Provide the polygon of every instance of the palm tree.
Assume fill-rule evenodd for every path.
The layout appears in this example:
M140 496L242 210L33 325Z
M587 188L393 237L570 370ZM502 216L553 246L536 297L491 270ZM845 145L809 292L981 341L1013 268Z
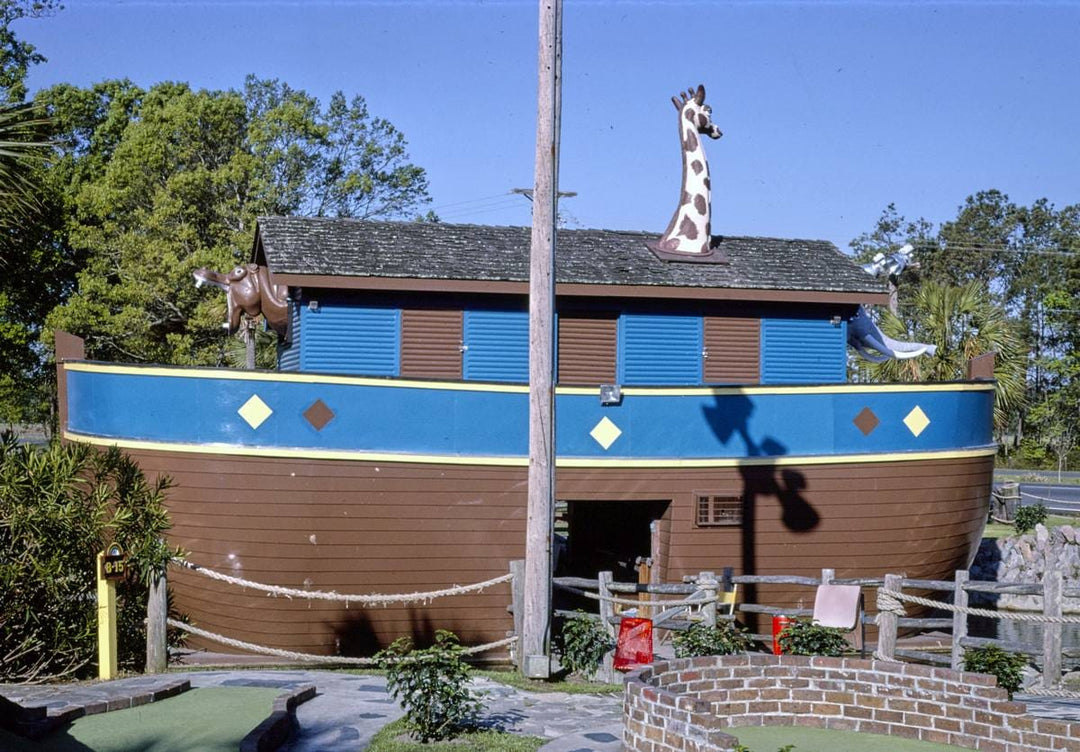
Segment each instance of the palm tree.
M1000 432L1006 427L1008 419L1024 403L1027 353L1018 329L1006 317L1005 311L993 302L985 285L975 281L956 288L927 281L921 285L906 311L907 322L887 311L883 311L878 325L885 334L896 339L921 342L937 345L936 355L866 364L859 369L873 381L949 381L966 379L968 361L975 356L991 352L995 353L994 377L997 383L994 412L995 428Z
M0 229L4 229L31 216L40 206L35 175L35 167L47 155L50 144L45 136L50 120L40 115L40 109L33 105L0 105Z

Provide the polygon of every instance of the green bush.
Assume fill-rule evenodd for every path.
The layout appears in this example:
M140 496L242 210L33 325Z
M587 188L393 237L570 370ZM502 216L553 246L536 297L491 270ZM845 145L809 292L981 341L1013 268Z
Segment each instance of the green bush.
M1033 530L1037 524L1044 524L1048 517L1048 510L1043 504L1039 503L1034 505L1018 507L1015 514L1014 525L1017 533L1022 534Z
M796 620L790 622L781 632L778 639L783 654L809 656L842 656L849 646L844 637L846 631L840 628L826 627L807 620Z
M1009 699L1023 684L1023 671L1028 662L1025 656L1007 652L994 645L989 645L981 647L966 649L963 658L964 670L996 676L998 685L1009 693Z
M425 649L414 649L411 638L401 637L375 656L381 667L387 671L387 687L393 697L399 701L405 713L406 725L414 737L425 743L434 740L450 739L469 728L483 704L469 689L469 669L462 659L462 649L455 634L445 630L437 630L435 644Z
M715 655L729 655L744 652L750 647L750 641L739 627L730 622L721 622L714 627L703 624L695 624L686 631L677 633L673 639L676 658L680 658Z
M119 609L118 644L121 668L140 671L145 661L145 633L146 597L150 578L163 571L173 553L162 540L169 525L163 497L171 482L165 476L150 484L134 461L114 448L103 452L82 444L56 445L45 448L19 445L10 433L0 438L0 681L38 681L50 678L89 676L96 665L96 553L117 542L128 556L128 576L117 584Z
M582 611L578 611L575 615L564 619L558 641L561 665L572 672L591 679L595 675L604 655L615 647L615 641L607 632L599 621Z

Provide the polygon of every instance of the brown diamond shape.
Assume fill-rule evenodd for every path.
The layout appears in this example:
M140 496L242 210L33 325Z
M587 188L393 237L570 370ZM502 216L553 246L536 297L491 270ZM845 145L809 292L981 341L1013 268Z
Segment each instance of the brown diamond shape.
M880 421L873 411L869 407L864 407L862 411L855 417L853 421L863 434L866 436L873 432L880 423Z
M317 431L321 431L328 422L335 417L335 413L320 399L318 399L303 412L303 416Z

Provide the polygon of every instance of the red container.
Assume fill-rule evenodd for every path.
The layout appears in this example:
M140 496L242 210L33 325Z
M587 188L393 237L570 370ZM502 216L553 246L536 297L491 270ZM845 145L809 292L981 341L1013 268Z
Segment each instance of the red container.
M782 655L782 650L779 641L780 633L794 620L790 617L786 616L773 616L772 621L773 649L773 655Z
M613 665L614 669L621 671L630 671L651 664L653 660L652 620L646 618L632 617L623 617L621 621Z

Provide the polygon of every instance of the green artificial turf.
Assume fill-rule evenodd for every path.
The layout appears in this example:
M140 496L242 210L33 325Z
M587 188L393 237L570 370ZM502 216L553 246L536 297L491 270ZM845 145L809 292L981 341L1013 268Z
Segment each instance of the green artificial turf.
M404 719L399 719L380 730L371 741L368 752L534 752L551 740L541 737L519 735L496 731L479 731L467 732L451 740L424 744L405 737L407 732Z
M914 740L899 737L862 734L854 732L801 727L779 726L771 727L749 726L733 728L725 731L737 737L743 745L753 752L775 752L788 745L794 745L790 752L865 752L869 750L886 750L890 752L945 752L962 748L952 746Z
M273 700L281 691L267 688L236 687L195 689L163 701L133 708L79 718L68 727L57 731L40 741L32 742L0 730L0 748L6 752L235 752L244 736L270 715Z

